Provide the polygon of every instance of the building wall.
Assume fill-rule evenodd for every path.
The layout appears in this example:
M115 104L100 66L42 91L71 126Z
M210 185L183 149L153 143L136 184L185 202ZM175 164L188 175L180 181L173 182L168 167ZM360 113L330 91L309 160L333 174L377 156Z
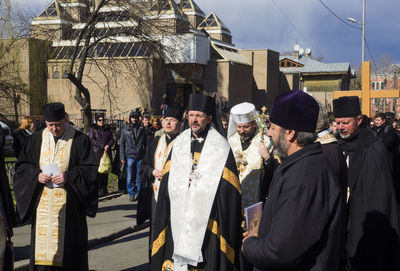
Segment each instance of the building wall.
M25 85L23 90L17 90L16 94L21 97L20 101L17 107L19 116L38 114L40 114L42 106L46 103L46 79L47 71L46 67L48 54L51 43L46 41L33 39L22 39L14 40L9 39L0 41L3 46L12 43L8 53L0 60L1 63L6 63L6 70L1 74L2 80L10 80L11 77L16 79L15 83L21 82ZM13 119L15 115L14 104L10 98L1 98L1 113L8 116L9 119Z
M279 60L279 53L271 50L266 49L264 50L239 50L240 54L243 55L252 66L253 73L252 100L258 109L265 105L269 109L272 105L273 101L277 95L281 92L280 89Z
M333 92L341 89L341 79L336 77L328 76L320 76L319 78L314 76L309 78L303 76L303 80L302 86L307 88L307 92L313 96L330 110L332 111Z
M158 64L147 58L139 58L134 61L131 59L105 60L98 60L97 65L93 63L88 62L85 68L83 84L91 92L91 101L92 109L107 109L106 116L115 115L128 115L130 111L138 107L142 107L151 108L151 100L154 93L158 94L162 92L162 84L155 83L159 77L154 74L159 68ZM64 78L54 79L50 76L48 80L48 92L49 100L53 102L59 101L65 103L66 110L69 114L71 118L80 118L80 105L74 100L75 88L69 80ZM67 67L68 62L53 62L49 62L49 72L52 72L56 68L61 71ZM97 66L108 68L101 71Z

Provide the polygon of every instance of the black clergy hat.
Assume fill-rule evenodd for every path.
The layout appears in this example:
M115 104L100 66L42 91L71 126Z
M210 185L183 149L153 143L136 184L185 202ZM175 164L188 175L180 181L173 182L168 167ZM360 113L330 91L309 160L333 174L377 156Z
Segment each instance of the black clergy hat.
M169 108L165 111L164 115L165 119L167 117L171 117L175 118L179 121L182 121L182 117L183 113L179 109L175 108Z
M353 117L357 116L361 114L359 99L357 96L350 96L346 97L341 97L337 99L333 100L333 113L335 118L349 117Z
M291 90L283 93L276 97L271 110L270 117L270 121L275 124L286 129L289 129L301 132L315 132L316 127L319 113L319 105L313 97L301 90Z
M214 99L212 97L198 93L195 93L190 95L189 99L189 103L188 110L191 111L199 111L204 113L208 115L214 115L216 106Z
M51 103L47 104L43 107L43 113L45 121L52 122L56 122L61 120L65 118L66 116L64 104L56 102L55 103Z

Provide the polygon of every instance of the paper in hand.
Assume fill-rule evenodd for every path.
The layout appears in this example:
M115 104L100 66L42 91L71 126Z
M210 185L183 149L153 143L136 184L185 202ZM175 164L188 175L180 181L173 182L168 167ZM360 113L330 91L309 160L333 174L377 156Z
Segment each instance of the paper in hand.
M44 173L52 177L60 173L57 164L53 164L51 165L43 166L41 169L43 173ZM46 184L48 188L56 188L63 187L63 185L61 184L55 184L51 182Z

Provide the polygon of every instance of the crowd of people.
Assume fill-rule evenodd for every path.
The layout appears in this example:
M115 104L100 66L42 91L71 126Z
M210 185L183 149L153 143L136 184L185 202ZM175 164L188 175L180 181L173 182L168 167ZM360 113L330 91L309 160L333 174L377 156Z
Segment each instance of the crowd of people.
M32 220L30 270L88 270L86 216L95 216L99 197L108 194L108 173L98 173L100 161L104 153L114 158L113 171L119 174L118 190L129 195L129 201L137 201L137 224L150 220L149 259L151 270L334 270L400 270L400 150L400 124L391 113L376 113L372 122L360 112L359 97L342 97L333 101L333 112L330 116L325 107L311 96L301 90L293 90L277 96L269 113L269 120L259 113L253 104L246 102L233 106L228 114L220 114L212 97L198 93L191 94L186 112L172 106L164 106L162 118L137 110L130 112L125 125L115 133L105 122L105 116L97 116L87 135L71 126L62 103L49 103L43 110L46 128L34 131L31 118L24 118L15 134L18 154L14 182L16 215L6 180L6 173L2 171L0 222L0 266L7 266L6 252L12 236L12 227L17 219L21 223Z

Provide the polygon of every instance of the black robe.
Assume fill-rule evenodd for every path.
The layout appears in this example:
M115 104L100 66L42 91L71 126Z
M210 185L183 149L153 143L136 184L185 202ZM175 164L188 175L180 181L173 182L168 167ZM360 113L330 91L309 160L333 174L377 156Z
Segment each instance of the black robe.
M5 138L3 134L3 131L0 126L0 218L5 222L7 231L7 236L10 237L14 234L12 228L15 224L15 216L13 200L11 194L8 177L5 167L4 153L3 149L5 142Z
M35 237L36 211L44 185L38 182L38 176L41 171L39 164L43 130L30 136L27 142L20 153L16 168L14 183L14 188L17 205L17 211L21 222L25 222L32 218L31 243L30 270L88 270L88 235L86 218L87 208L97 200L97 190L98 190L96 178L97 169L95 156L88 137L80 132L76 131L71 148L69 167L66 173L67 177L67 182L64 187L67 192L65 236L64 245L63 268L39 266L34 266L35 248Z
M290 155L276 170L268 196L265 203L259 227L258 237L250 237L244 241L243 253L247 260L255 266L254 270L304 270L337 271L339 267L340 253L343 243L340 236L343 231L345 212L345 196L342 190L338 176L322 152L320 143L314 143Z
M224 167L232 173L231 178L225 179L221 176L219 185L213 203L209 220L209 224L214 222L214 227L207 227L202 247L203 262L194 267L189 265L187 269L226 270L239 270L240 262L239 255L241 244L241 236L242 232L241 227L242 215L240 185L237 175L236 163L231 150ZM169 170L167 171L171 156L172 150L166 164L161 182L156 211L156 216L154 228L154 235L155 241L153 242L151 264L151 271L160 271L164 262L168 260L173 262L172 257L174 249L174 245L171 228L170 217L170 200L168 192ZM192 154L201 153L204 142L193 141L191 149ZM204 138L208 135L205 132Z
M400 253L399 244L400 222L399 217L400 215L399 202L396 196L394 182L392 178L392 169L390 157L383 144L376 139L372 131L362 127L357 133L350 138L345 140L340 140L339 144L342 150L349 155L348 184L350 191L350 195L348 203L348 214L347 237L346 247L348 258L348 265L350 270L367 270L381 271L400 270Z

